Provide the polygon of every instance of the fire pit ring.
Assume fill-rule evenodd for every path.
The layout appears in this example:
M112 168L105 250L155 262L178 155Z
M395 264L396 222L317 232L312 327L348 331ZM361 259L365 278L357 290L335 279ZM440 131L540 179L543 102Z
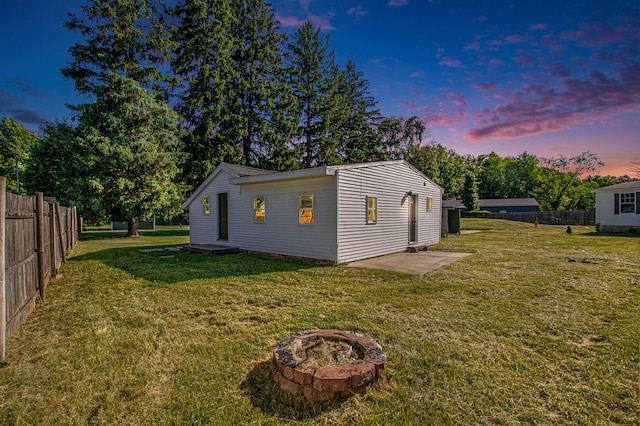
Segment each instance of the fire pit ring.
M383 373L387 358L381 347L374 341L361 335L338 330L306 330L288 337L278 343L273 353L273 372L274 380L279 383L281 388L293 394L304 395L305 399L315 401L326 401L356 393L364 393L368 385L376 381Z

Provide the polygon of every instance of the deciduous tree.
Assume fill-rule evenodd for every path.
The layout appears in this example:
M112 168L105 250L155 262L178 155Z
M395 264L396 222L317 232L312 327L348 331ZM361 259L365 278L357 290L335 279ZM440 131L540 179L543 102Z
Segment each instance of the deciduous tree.
M75 129L63 122L46 127L45 137L38 146L39 155L46 155L47 149L61 150L55 156L56 160L46 171L43 167L35 174L32 185L39 182L55 191L55 195L73 205L77 205L82 215L92 221L103 221L113 214L119 215L129 222L128 236L138 235L138 219L148 219L152 214L167 219L180 212L181 190L175 179L183 160L179 138L179 116L133 80L109 73L103 84L96 85L95 93L97 97L94 102L77 106L79 117ZM67 157L59 170L54 169L62 154Z
M7 177L7 189L21 194L21 175L23 175L25 167L25 161L28 159L29 153L37 136L23 127L23 126L13 119L9 117L3 117L0 121L0 175Z

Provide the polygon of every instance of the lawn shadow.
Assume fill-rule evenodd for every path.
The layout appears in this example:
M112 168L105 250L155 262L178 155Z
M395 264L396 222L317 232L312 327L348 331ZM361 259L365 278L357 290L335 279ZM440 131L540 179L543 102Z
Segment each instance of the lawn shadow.
M80 234L79 235L79 241L87 241L109 239L114 239L127 238L127 230L98 230L96 231L86 231ZM183 229L171 229L149 230L141 230L140 234L146 237L156 237L189 236L189 228Z
M276 272L296 271L312 268L327 267L318 263L284 258L276 258L241 252L232 254L212 256L178 250L175 245L149 245L145 246L123 247L106 249L92 252L70 258L69 262L84 261L99 261L110 267L116 268L127 273L137 279L145 280L149 286L160 286L198 279L208 279L240 277ZM140 251L148 249L153 250L146 252Z
M597 232L593 231L595 232L587 232L589 233L580 234L580 236L595 237L615 237L636 238L640 238L640 233L621 233L601 232Z
M340 406L343 400L338 400L322 403L305 400L303 396L297 396L281 389L279 385L273 378L273 372L271 359L257 362L240 385L240 390L248 396L253 406L261 410L264 414L274 416L278 418L285 418L297 421L302 421L308 419L312 419L327 411L334 409Z

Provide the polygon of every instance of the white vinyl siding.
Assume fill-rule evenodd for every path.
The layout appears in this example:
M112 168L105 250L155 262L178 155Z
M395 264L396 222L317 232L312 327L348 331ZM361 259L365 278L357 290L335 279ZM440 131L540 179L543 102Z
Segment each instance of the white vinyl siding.
M228 193L228 241L223 243L245 250L325 260L341 263L403 251L410 245L423 246L439 243L441 233L440 227L442 194L440 188L408 164L402 161L353 165L333 166L288 174L240 178L227 171L228 167L220 166L183 205L189 208L191 244L218 244L218 193ZM416 242L409 245L409 193L416 195L419 203ZM300 224L300 196L313 195L313 224ZM265 222L256 221L257 207L256 200L264 200ZM203 206L205 195L210 201L210 214L205 216ZM432 201L430 212L425 206L430 197Z
M335 261L336 255L336 207L335 180L333 176L324 176L294 180L234 185L241 192L234 202L235 208L230 210L230 242L245 250ZM313 224L303 225L298 224L299 195L313 195ZM264 197L268 202L268 219L263 223L254 223L252 204L255 197Z
M640 182L637 187L633 187L625 190L615 189L610 190L606 188L602 188L596 191L596 213L595 222L600 224L605 230L607 226L622 227L640 227L640 214L615 213L615 194L630 193L629 189L635 193L640 192ZM620 197L617 202L620 203Z
M235 202L234 197L237 192L237 188L229 184L228 180L231 176L222 170L200 193L197 199L189 205L190 239L190 244L218 244L218 193L229 193L228 201L230 213L231 207ZM204 209L204 197L208 197L210 214L205 214ZM233 230L231 229L232 219L229 217L229 243L233 237Z
M337 172L339 198L338 229L339 253L337 262L342 263L406 250L409 245L409 209L410 199L407 193L417 194L419 202L423 202L428 197L432 198L432 210L427 212L425 208L418 208L417 240L413 245L419 246L435 244L440 241L441 198L441 189L406 164L398 162L341 169ZM377 226L369 226L362 220L363 208L367 202L367 197L377 197Z

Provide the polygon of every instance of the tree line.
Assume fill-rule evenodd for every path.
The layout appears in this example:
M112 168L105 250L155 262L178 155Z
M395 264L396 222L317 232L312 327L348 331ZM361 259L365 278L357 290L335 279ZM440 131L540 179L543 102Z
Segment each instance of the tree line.
M364 74L349 60L343 68L336 62L329 38L308 22L290 35L283 33L270 5L265 0L180 0L173 7L160 0L91 0L81 7L82 15L69 14L65 27L79 35L79 41L69 48L72 59L62 71L88 103L69 106L73 116L45 124L38 138L7 117L2 122L2 173L19 179L21 169L26 190L41 190L78 209L88 222L103 222L115 215L129 220L129 235L137 234L137 220L153 215L167 219L180 214L180 203L221 161L281 171L316 166L396 159L407 160L445 189L445 198L462 198L472 209L480 198L536 197L543 209L580 209L593 207L592 188L620 181L614 177L580 179L582 172L595 170L600 160L588 151L574 158L540 159L526 153L514 158L496 155L461 156L434 141L423 143L428 134L425 124L417 118L382 117Z

